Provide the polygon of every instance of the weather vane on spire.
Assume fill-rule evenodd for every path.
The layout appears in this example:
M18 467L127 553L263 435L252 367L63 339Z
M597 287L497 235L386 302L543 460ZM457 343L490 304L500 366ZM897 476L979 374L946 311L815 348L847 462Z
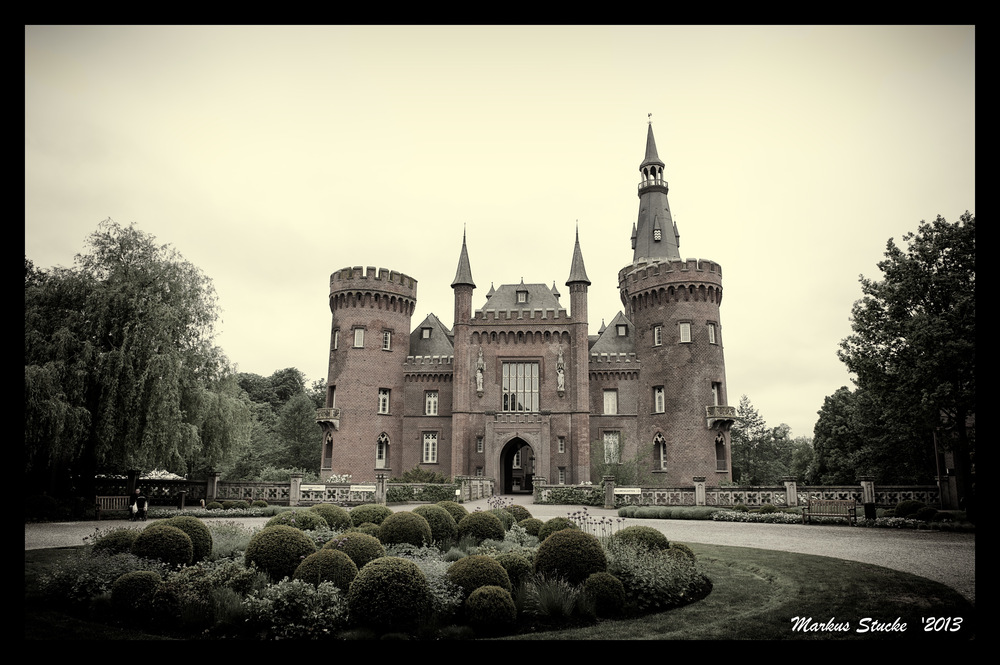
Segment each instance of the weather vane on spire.
M648 119L648 124L651 124L651 119L652 113L648 113L647 115Z

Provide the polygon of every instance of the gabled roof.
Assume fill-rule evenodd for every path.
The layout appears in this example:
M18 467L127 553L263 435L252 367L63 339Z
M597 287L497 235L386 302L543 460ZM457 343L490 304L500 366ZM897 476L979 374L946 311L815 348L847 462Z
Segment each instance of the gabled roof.
M499 311L505 310L564 309L554 293L552 288L544 284L526 284L522 281L519 285L510 284L502 285L489 295L486 302L481 309L486 310L495 309ZM518 302L518 291L526 292L526 302Z
M454 349L452 332L431 312L410 334L410 344L409 355L416 356L454 356ZM424 338L422 334L423 329L430 329L430 337Z
M590 348L590 353L605 353L609 354L630 353L635 353L635 329L633 323L620 311L609 325L603 326L595 341ZM626 325L626 333L624 337L618 335L618 325Z

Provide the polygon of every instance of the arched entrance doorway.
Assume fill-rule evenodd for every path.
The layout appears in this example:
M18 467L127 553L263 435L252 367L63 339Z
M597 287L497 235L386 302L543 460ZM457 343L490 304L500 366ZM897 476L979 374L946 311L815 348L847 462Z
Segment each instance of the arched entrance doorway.
M530 445L522 439L515 437L505 444L500 455L501 484L504 494L521 493L529 493L533 491L532 482L534 474L534 452Z

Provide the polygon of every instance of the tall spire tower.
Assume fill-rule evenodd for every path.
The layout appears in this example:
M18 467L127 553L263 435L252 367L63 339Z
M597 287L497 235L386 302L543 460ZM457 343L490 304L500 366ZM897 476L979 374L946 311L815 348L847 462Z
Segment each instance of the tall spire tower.
M679 260L679 236L671 215L668 199L668 184L664 177L665 163L658 157L651 121L648 127L644 159L640 165L641 180L638 186L638 194L640 201L638 220L633 230L632 241L634 263Z

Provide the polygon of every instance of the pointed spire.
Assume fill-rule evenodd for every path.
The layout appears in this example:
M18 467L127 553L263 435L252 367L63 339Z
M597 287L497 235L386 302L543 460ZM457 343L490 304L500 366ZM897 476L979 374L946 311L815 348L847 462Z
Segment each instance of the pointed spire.
M634 226L631 241L633 252L633 263L644 261L662 261L679 260L679 233L671 214L668 199L668 184L664 176L665 165L658 155L650 121L647 132L647 138L644 159L639 168L641 175L638 191L640 202L638 219Z
M577 225L576 234L576 238L569 279L566 283L568 285L580 282L590 285L591 283L587 276L585 268L579 241L579 231Z
M463 230L463 242L456 276L451 285L453 288L460 285L466 285L475 288L475 284L472 277L470 264L466 244L466 236L464 228Z
M650 119L648 126L646 146L644 159L640 167L640 169L649 164L655 164L663 167L665 165L658 156Z

